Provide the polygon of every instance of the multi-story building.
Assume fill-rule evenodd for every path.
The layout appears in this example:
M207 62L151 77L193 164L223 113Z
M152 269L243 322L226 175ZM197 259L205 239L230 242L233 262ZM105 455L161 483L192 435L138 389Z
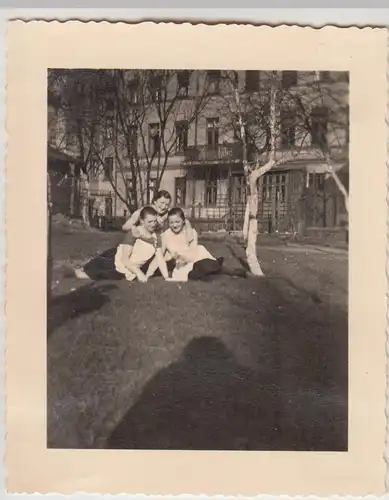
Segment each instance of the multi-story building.
M170 90L177 97L177 87L180 93L179 107L167 117L167 122L161 127L160 116L152 106L148 110L139 133L131 138L131 146L138 157L143 186L152 193L159 180L162 164L165 168L158 187L172 193L173 204L182 207L195 224L205 229L219 229L236 230L242 227L246 198L243 164L243 149L226 104L232 103L231 86L227 87L220 71L182 71L177 75L176 86ZM348 80L347 73L280 71L280 85L291 103L300 103L309 122L309 130L289 105L279 111L279 133L277 139L277 158L288 157L288 161L281 163L259 180L259 219L261 231L296 231L301 224L307 227L339 227L346 216L343 198L328 172L328 167L323 155L323 145L328 146L333 165L348 189ZM107 146L97 159L92 156L90 162L102 163L104 168L90 167L89 191L91 211L98 211L109 219L115 217L128 217L130 208L125 188L134 182L130 165L128 142L121 139L110 140L115 132L116 113L114 104L107 98L107 111L101 124L102 141L106 140ZM234 83L244 95L258 95L258 103L266 86L266 73L257 71L239 71ZM207 97L196 116L190 112L190 106L196 106L205 87L207 81ZM161 147L161 131L166 145L175 144L166 158ZM266 142L266 135L257 130L256 143ZM158 160L151 164L146 160L158 150ZM131 71L127 71L127 78L131 83ZM258 108L258 113L268 111Z
M48 125L47 148L47 171L50 178L52 213L59 213L71 216L80 216L80 192L79 188L80 176L80 163L78 155L78 149L75 142L69 142L69 137L66 118L60 101L56 95L49 91L48 94Z

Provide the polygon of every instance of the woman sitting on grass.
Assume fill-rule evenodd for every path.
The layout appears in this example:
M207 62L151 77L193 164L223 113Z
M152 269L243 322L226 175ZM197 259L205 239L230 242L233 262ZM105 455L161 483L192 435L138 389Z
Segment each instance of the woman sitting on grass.
M217 259L210 254L203 245L198 245L198 235L195 229L191 228L192 238L189 240L186 228L186 219L183 211L179 208L173 208L168 213L168 219L169 229L162 234L162 249L166 260L173 260L175 265L172 275L172 281L178 281L185 282L189 279L202 279L211 274L219 273L222 268L223 258Z
M166 280L170 280L165 259L162 252L161 236L156 231L158 214L154 208L147 206L140 210L139 217L139 237L134 237L132 233L128 232L125 236L122 242L116 249L110 250L90 261L84 266L83 270L75 270L76 276L80 278L88 278L94 280L99 280L126 279L130 281L137 279L144 284L158 267L162 275Z
M166 225L168 214L172 199L170 193L164 190L161 190L156 193L151 204L145 206L151 206L157 213L157 223L156 232L162 233ZM139 237L142 230L140 226L140 213L142 209L140 209L135 211L122 227L122 231L131 231L134 237ZM185 230L187 233L187 237L190 242L193 238L193 234L191 225L189 220L185 220Z

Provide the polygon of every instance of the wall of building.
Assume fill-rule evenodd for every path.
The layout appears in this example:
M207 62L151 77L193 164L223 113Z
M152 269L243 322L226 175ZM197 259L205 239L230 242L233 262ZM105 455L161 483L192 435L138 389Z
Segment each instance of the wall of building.
M191 170L198 167L182 165L183 153L172 150L161 183L160 188L170 192L175 203L175 179L186 176L186 193L185 206L187 214L199 219L208 218L216 219L226 217L230 210L228 206L229 195L228 190L228 179L220 173L217 183L218 198L216 204L206 206L206 176L198 171L196 175ZM99 146L101 153L99 158L100 166L90 184L91 195L95 196L99 212L106 212L107 197L113 199L113 215L120 217L127 215L128 208L115 191L125 196L124 177L130 177L127 141L122 137L111 138L104 147L104 137L101 135ZM221 95L215 95L208 100L199 117L191 123L188 133L188 146L205 146L207 142L207 118L219 118L219 144L234 142L234 134L231 128L231 118L225 110L225 101ZM318 156L318 152L311 148L310 138L303 129L296 128L296 149L303 147L298 153L302 164L301 175L293 174L295 188L289 190L290 196L288 203L290 212L289 219L301 217L301 209L297 209L305 177L304 171L311 160ZM344 125L348 119L348 85L340 75L339 82L335 84L336 95L341 98L342 105L339 109L339 115L328 127L328 140L331 145L339 143L339 154L344 154L344 147L348 140ZM332 106L330 91L322 101L322 93L315 93L312 89L312 82L316 75L312 72L299 72L297 85L290 92L299 92L307 108L322 104ZM168 147L176 139L175 130L176 122L191 119L196 101L190 98L178 100L174 112L169 118L165 132L165 139ZM191 73L189 89L189 96L195 96L202 92L206 83L206 71ZM60 109L56 114L49 110L49 116L57 130L57 147L66 135L66 122ZM114 161L113 177L116 181L115 189L105 176L102 164L106 157L112 157ZM145 121L142 133L148 147L148 126L159 121L157 112L151 110ZM331 195L335 201L326 202L326 220L336 220L335 211L339 211L339 201ZM323 166L316 162L310 166L310 173L323 172ZM266 87L269 73L260 72L260 86ZM245 71L238 72L240 90L245 87ZM145 156L141 137L138 136L139 157ZM318 198L314 196L314 206L310 210L312 214L321 211L316 207ZM170 83L169 92L174 96L176 83L173 79ZM221 92L230 89L229 85L221 83ZM209 168L220 169L220 163ZM285 151L280 150L278 154L283 155ZM263 138L257 145L263 145ZM288 169L288 163L282 167ZM316 223L317 216L312 223ZM295 226L295 222L288 224Z

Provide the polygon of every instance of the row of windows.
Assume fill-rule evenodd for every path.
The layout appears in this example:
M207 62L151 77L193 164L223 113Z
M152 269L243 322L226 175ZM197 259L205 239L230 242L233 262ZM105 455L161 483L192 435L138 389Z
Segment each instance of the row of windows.
M286 202L286 182L287 178L286 174L268 174L263 177L262 188L262 201L266 203L273 200L281 203ZM218 187L219 173L215 170L210 170L205 178L204 201L206 206L214 206L218 204L220 193ZM231 199L232 203L244 203L246 190L244 184L244 175L234 176L235 180L232 188ZM186 180L183 176L175 179L175 204L183 207L186 203ZM323 191L325 182L325 174L318 173L316 174L309 174L309 186L316 191Z
M321 147L325 145L327 140L328 126L328 109L324 107L318 107L312 110L311 119L311 145ZM297 139L296 134L297 124L295 115L288 111L284 111L281 117L281 145L284 149L295 145ZM180 121L175 124L176 135L175 154L183 153L188 146L188 138L189 126L187 121ZM219 118L214 117L206 119L206 144L211 148L216 148L219 143ZM148 151L150 155L154 155L158 153L161 147L160 132L160 128L158 123L149 124L149 140ZM132 135L133 146L136 150L137 140L135 131Z
M321 147L326 144L328 129L328 109L324 107L318 107L312 110L311 117L311 145ZM296 132L297 128L296 115L292 112L286 110L281 113L281 147L286 148L293 147L297 141ZM178 121L175 125L176 138L175 139L175 153L178 154L184 153L188 146L188 141L189 125L187 121ZM160 126L158 122L149 124L148 141L148 154L151 156L158 154L161 148ZM219 143L219 118L215 117L207 118L206 125L206 144L212 148L216 148ZM138 150L138 141L136 128L133 128L130 137L131 144L134 151ZM108 122L105 131L104 138L107 139L111 138L113 133L113 122ZM75 146L76 136L73 131L68 131L68 146Z
M177 97L189 97L190 78L192 71L188 70L182 70L177 72ZM245 70L245 83L244 87L247 92L255 92L259 91L262 71L258 70ZM207 77L208 83L207 92L212 93L220 93L220 85L222 78L222 74L221 70L207 70ZM163 75L157 75L150 80L149 93L153 100L158 101L163 99ZM299 78L299 71L281 71L281 82L282 88L287 89L298 84ZM135 79L128 82L128 94L130 102L134 104L138 103L141 98L139 91L139 81ZM331 71L319 71L319 80L324 83L331 82ZM105 111L112 112L115 106L113 99L106 99ZM348 80L348 74L344 73L343 79ZM237 79L237 73L235 75Z
M262 190L262 201L265 203L273 200L282 203L286 202L286 174L264 175ZM213 206L217 204L218 200L218 194L217 177L210 177L206 180L204 198L205 206ZM186 181L185 177L175 177L174 203L177 207L186 205ZM243 183L243 176L237 176L238 181L235 186L233 200L236 203L245 203L245 189ZM317 191L322 191L324 187L325 178L324 174L309 174L309 185ZM106 197L104 205L105 209L105 215L109 217L113 216L113 202L112 197ZM131 179L127 179L127 185L128 195L131 205L131 199L133 196L133 184ZM151 178L149 188L151 200L157 180ZM274 184L274 178L276 178L276 182ZM128 211L125 211L125 217Z
M255 92L259 90L262 70L245 70L245 90L248 92ZM178 95L184 97L189 97L189 92L190 78L192 71L188 70L182 70L177 73ZM220 83L222 79L222 74L221 70L207 70L208 90L211 93L218 93L220 90ZM298 71L282 71L281 82L282 87L286 89L298 84ZM159 101L162 97L162 76L156 76L154 82L150 90L154 99ZM138 97L137 95L138 81L131 81L129 87L131 100L136 101ZM321 82L327 83L331 81L331 71L319 71L319 77ZM110 109L113 108L113 104L110 104ZM236 79L238 73L234 73ZM345 76L346 81L349 77Z

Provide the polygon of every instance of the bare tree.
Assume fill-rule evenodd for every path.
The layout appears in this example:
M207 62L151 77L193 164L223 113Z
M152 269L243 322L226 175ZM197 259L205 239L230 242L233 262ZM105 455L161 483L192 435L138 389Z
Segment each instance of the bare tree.
M86 180L100 176L103 172L117 198L131 211L146 203L150 202L154 191L158 190L168 163L172 155L186 147L188 130L206 105L208 82L203 82L200 89L194 72L183 70L67 70L52 75L52 87L59 87L65 110L64 119L72 125L79 155L83 166L82 170ZM107 157L114 158L114 169L107 169L105 164Z
M263 276L263 271L259 263L257 255L258 213L259 198L258 183L259 179L277 165L287 162L294 156L294 152L288 151L284 154L276 154L277 140L279 136L280 120L280 113L279 106L280 98L279 77L277 71L272 71L267 76L264 87L253 94L242 91L239 87L239 81L235 72L227 72L225 78L231 87L231 92L226 94L224 98L226 105L230 126L238 128L238 135L242 145L242 159L246 185L246 192L247 196L243 229L243 235L246 247L246 257L251 273L256 276Z
M56 123L49 123L49 129L55 126L55 140L53 145L57 151L65 153L76 161L80 169L80 186L75 185L75 176L73 171L72 179L74 183L70 203L72 204L76 189L80 189L82 206L81 211L83 220L89 223L89 214L87 206L89 195L89 182L93 174L94 165L93 158L96 148L100 153L101 113L101 107L98 99L100 90L104 85L99 77L99 73L95 70L81 70L55 69L48 72L48 86L50 93L56 97L58 102L57 113L52 118Z
M309 148L312 154L326 165L326 172L333 180L343 198L345 208L348 214L348 189L338 172L336 167L344 166L348 164L349 131L348 74L344 72L324 72L316 71L313 79L303 82L298 92L290 90L284 90L283 101L294 107L298 126L306 131L305 138L300 145L300 149Z
M129 72L115 71L115 107L117 115L117 136L118 146L117 151L124 150L125 156L128 160L132 181L132 187L136 193L139 204L149 203L153 195L159 188L168 163L172 155L186 147L187 134L189 129L204 108L208 100L207 83L203 84L201 89L197 88L191 93L190 80L194 84L195 75L192 71L162 70L139 70ZM119 153L116 160L119 165L119 173L122 177L124 172L120 163ZM149 189L152 176L154 181L153 190Z

